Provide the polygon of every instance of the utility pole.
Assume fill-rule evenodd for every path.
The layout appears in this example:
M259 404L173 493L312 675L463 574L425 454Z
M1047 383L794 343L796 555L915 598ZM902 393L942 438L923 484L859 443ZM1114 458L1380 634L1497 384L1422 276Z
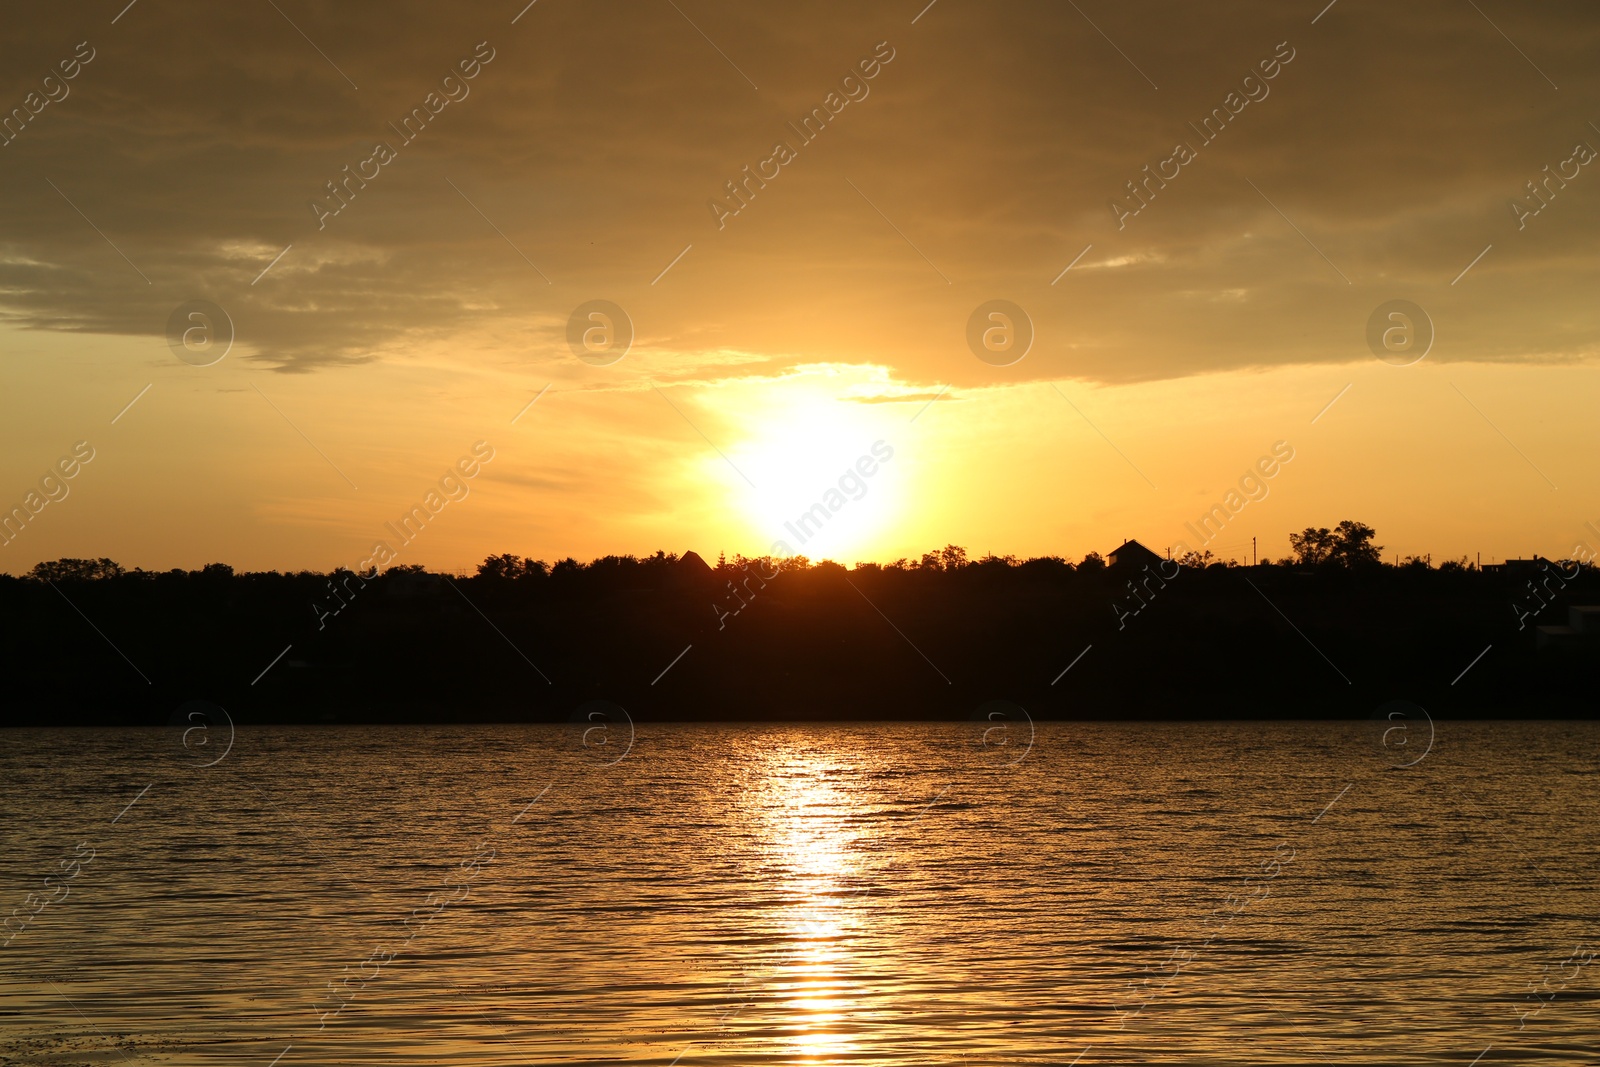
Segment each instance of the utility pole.
M1256 555L1256 537L1252 536L1252 566L1258 565Z

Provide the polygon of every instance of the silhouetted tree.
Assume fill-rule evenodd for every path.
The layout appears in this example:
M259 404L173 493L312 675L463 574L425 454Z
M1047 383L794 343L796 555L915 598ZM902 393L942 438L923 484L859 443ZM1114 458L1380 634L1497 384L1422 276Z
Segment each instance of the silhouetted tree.
M63 581L100 580L119 577L124 574L124 569L110 558L96 559L63 558L54 561L40 562L29 571L29 577L41 581Z
M524 563L521 557L508 553L488 556L478 566L475 576L492 581L508 581L513 580L522 574Z
M1380 563L1382 547L1372 543L1376 531L1367 524L1351 520L1343 520L1333 529L1308 527L1299 534L1290 534L1289 539L1297 563L1312 566L1328 564L1349 568L1373 565Z
M1378 564L1381 560L1382 546L1374 545L1375 530L1366 524L1350 520L1343 520L1336 527L1333 535L1334 541L1331 557L1332 561L1348 568Z
M1289 534L1289 541L1295 556L1295 562L1304 565L1318 565L1328 562L1334 549L1334 535L1328 528L1318 528L1308 527L1299 534Z
M529 560L509 552L502 552L501 555L491 555L478 564L477 576L492 582L515 582L534 577L543 577L550 573L550 566L543 560ZM406 570L390 566L389 571Z

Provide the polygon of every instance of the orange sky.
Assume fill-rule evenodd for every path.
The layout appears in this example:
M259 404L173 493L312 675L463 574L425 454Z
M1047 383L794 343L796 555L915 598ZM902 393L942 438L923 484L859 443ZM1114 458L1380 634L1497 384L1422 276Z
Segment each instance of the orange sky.
M494 453L398 559L453 570L501 550L550 559L653 550L758 553L780 538L812 557L892 560L952 541L981 552L1080 556L1134 536L1159 549L1196 540L1187 530L1281 441L1294 453L1207 545L1223 555L1286 555L1288 531L1354 517L1376 526L1386 554L1567 555L1580 539L1600 548L1594 247L1600 188L1592 167L1600 17L1583 5L1222 4L1180 12L1158 5L815 5L791 12L715 3L281 4L184 11L124 0L9 19L0 29L0 107L17 108L0 149L0 504L18 504L79 440L95 455L0 551L0 568L16 574L56 556L110 556L131 567L319 568L354 564L480 440ZM168 343L168 319L191 299L223 307L236 336L221 361L180 360ZM620 361L580 360L568 343L568 318L593 299L624 308L636 336ZM974 310L997 298L1022 308L1035 336L1020 362L978 358L967 341ZM1434 337L1421 361L1371 351L1368 319L1394 299L1422 307ZM802 547L786 527L821 502L828 524ZM893 455L847 476L878 441Z

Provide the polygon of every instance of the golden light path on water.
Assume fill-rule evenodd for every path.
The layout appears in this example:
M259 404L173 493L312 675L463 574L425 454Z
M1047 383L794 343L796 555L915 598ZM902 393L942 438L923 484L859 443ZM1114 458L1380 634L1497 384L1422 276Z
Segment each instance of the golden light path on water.
M860 831L848 829L841 816L850 798L828 779L842 769L819 756L779 751L765 758L765 801L762 827L769 864L784 873L778 898L785 901L778 925L786 946L770 980L770 994L782 1004L790 1019L784 1029L784 1052L819 1066L843 1062L857 1051L851 1039L850 955L848 947L851 924L841 908L841 897L850 891L843 881L853 869L848 850Z

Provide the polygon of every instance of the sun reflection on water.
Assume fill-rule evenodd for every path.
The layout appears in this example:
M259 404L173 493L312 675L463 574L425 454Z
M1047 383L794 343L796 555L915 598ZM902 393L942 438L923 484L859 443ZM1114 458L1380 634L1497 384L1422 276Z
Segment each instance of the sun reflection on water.
M851 892L847 882L854 869L849 847L860 832L848 823L849 797L833 783L839 769L823 757L790 755L772 760L764 785L768 792L766 814L770 858L780 878L784 901L777 923L786 947L770 983L783 1012L782 1029L787 1054L807 1064L824 1065L844 1062L855 1053L850 1020L856 1007L849 946L853 922L845 905Z

